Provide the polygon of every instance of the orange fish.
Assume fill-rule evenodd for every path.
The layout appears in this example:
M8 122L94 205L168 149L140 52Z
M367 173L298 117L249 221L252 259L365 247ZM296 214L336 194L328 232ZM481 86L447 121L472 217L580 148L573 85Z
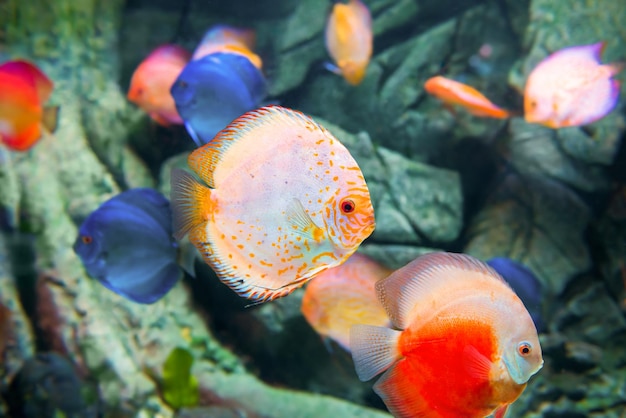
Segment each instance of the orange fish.
M337 67L335 72L339 72L350 85L358 85L364 78L368 64L372 54L373 44L373 37L371 16L367 7L360 0L351 0L346 4L338 2L334 5L327 22L325 31L326 47Z
M507 111L495 105L482 94L471 86L464 84L442 76L436 76L427 80L424 85L425 91L441 100L447 105L457 105L466 109L470 114L481 117L487 117L501 119L509 118L512 115Z
M344 262L373 231L375 224L370 195L361 170L346 148L328 131L305 114L278 106L268 106L246 113L217 134L215 138L189 155L188 164L208 188L183 170L173 170L171 199L175 238L180 239L189 232L189 239L197 248L222 281L242 296L260 302L289 294L319 273Z
M58 107L42 107L53 91L53 83L45 74L34 65L25 61L18 60L4 63L0 67L0 141L9 148L16 151L25 151L29 149L41 138L44 131L53 132L56 127Z
M554 129L589 124L607 115L616 106L619 97L620 83L612 78L622 70L624 64L601 64L600 57L605 46L604 42L594 44L564 48L548 56L537 65L529 75L525 86L524 99L525 118L527 122L541 124Z
M199 44L196 48L191 59L195 60L216 52L228 52L242 55L249 59L252 64L258 69L262 69L262 61L260 57L253 52L256 41L256 33L251 29L238 28L225 25L216 25L207 31Z
M133 74L127 96L129 100L141 108L155 121L160 125L167 126L174 124L182 124L183 122L176 109L175 103L170 93L170 89L183 69L190 60L190 53L183 48L175 45L163 45L154 50L137 68Z
M388 276L392 271L363 254L355 253L344 263L321 273L307 285L302 302L301 310L308 323L322 336L331 338L336 341L344 348L349 351L349 336L351 326L355 324L367 324L381 326L389 326L389 320L384 309L377 299L375 284L378 280Z
M397 330L366 325L354 325L351 331L350 343L357 373L362 382L386 371L374 386L374 390L381 398L395 417L446 418L483 418L495 412L495 417L503 417L509 404L515 401L523 391L530 377L539 371L543 364L541 349L533 320L521 301L497 272L484 263L468 255L447 253L430 253L418 258L376 284L378 296Z

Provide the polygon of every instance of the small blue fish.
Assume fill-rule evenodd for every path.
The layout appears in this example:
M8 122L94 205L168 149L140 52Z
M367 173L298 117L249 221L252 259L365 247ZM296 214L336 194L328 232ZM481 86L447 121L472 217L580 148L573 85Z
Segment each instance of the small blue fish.
M542 284L530 269L519 263L508 258L502 257L496 257L485 262L489 265L501 275L510 285L524 304L531 315L538 332L544 332L546 327L542 317L541 307L542 305Z
M246 112L259 107L267 92L267 84L262 72L247 58L240 54L221 52L217 52L192 61L185 67L172 87L170 92L175 101L177 110L185 122L186 129L199 147L212 140L215 135L232 121Z
M172 236L172 216L169 202L161 193L149 188L138 188L125 191L106 201L83 222L73 248L82 261L89 275L97 279L107 288L137 303L149 304L155 302L165 295L183 275L177 263L177 245Z

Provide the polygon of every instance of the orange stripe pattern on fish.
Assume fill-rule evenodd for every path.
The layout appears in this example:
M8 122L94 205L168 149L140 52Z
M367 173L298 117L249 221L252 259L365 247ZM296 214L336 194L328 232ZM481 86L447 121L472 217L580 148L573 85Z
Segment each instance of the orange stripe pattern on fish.
M328 131L304 114L278 106L268 106L244 114L215 136L213 140L191 153L188 159L189 166L208 186L202 184L182 170L172 170L172 202L175 238L181 239L186 233L221 280L242 296L260 302L286 295L326 269L343 263L373 231L375 224L370 195L361 170L346 148Z
M521 301L503 279L488 265L467 255L446 253L431 253L420 257L376 284L376 290L396 330L365 325L356 325L352 328L350 344L357 374L364 381L386 371L373 387L395 417L448 418L483 418L495 412L496 417L503 417L509 404L515 401L523 391L530 377L539 371L543 364L541 349L533 320Z
M190 59L190 53L180 46L174 45L164 45L155 49L142 61L133 74L131 80L127 98L147 113L154 121L163 126L168 126L172 124L182 124L183 122L177 111L174 100L170 93L170 89Z
M378 300L375 289L375 282L389 275L392 271L365 255L355 252L346 262L340 265L326 270L318 275L307 286L302 301L301 311L308 322L320 335L331 338L337 342L345 349L349 351L349 338L351 326L357 324L367 324L381 326L386 326L390 325L386 312Z
M25 151L29 149L41 138L44 131L53 132L56 126L58 107L43 108L43 104L49 99L53 89L53 83L38 67L26 61L17 60L3 63L0 67L0 142L14 151Z
M424 85L426 92L441 100L447 105L454 105L459 106L467 110L471 114L475 116L502 119L508 118L511 116L509 112L495 105L481 93L474 88L470 86L442 76L436 76L427 80Z
M326 48L338 67L339 71L347 82L352 85L360 84L365 75L373 50L373 37L371 15L367 7L359 0L350 0L347 4L339 3L335 4L327 21L325 32Z
M239 54L245 56L258 70L262 69L262 61L260 57L253 52L256 41L256 35L254 30L245 28L238 28L226 25L216 25L208 30L199 44L196 48L191 59L194 60L199 59L207 55L218 52L225 52Z

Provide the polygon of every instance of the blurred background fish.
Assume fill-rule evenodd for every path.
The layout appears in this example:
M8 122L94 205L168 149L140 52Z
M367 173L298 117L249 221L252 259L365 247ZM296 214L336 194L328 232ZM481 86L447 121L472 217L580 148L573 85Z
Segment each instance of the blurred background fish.
M502 276L513 289L522 301L528 310L534 322L538 332L542 332L546 330L545 322L542 313L543 291L543 287L541 283L530 269L520 263L505 257L497 257L488 260L486 263Z
M3 63L0 67L0 142L10 149L16 151L25 151L31 148L42 136L43 132L55 132L57 121L58 107L44 107L53 90L53 82L35 65L26 61L18 60Z
M253 52L256 41L256 36L254 30L246 28L239 28L226 25L216 25L208 30L196 48L191 59L195 60L216 52L228 52L242 55L249 59L252 64L260 70L262 69L262 61L260 57Z
M436 76L427 80L424 85L425 91L431 95L443 101L444 104L450 111L452 106L460 106L474 116L502 119L508 118L511 116L509 112L495 105L481 93L477 90L470 86L442 76Z
M345 350L349 351L349 335L351 326L357 324L366 324L380 326L390 326L389 319L376 294L375 283L379 280L389 275L392 271L364 254L354 253L345 263L322 272L307 285L302 301L301 311L308 322L322 337L332 339L341 345Z
M260 70L252 64L248 58L240 54L217 52L192 61L182 71L171 88L171 95L190 135L199 147L212 140L217 133L235 119L246 112L259 106L267 94L267 86L265 78Z
M524 100L525 118L527 122L541 124L551 128L557 128L586 125L603 118L615 108L619 95L619 82L612 78L623 69L623 64L601 64L601 55L606 43L600 42L593 44L564 48L548 56L537 65L529 75L525 85Z
M133 73L127 95L128 100L134 103L143 110L156 122L161 125L166 126L173 124L182 124L183 122L177 111L174 101L170 94L170 89L185 66L189 62L191 55L188 51L177 45L168 44L160 46L150 53L140 64Z
M359 0L349 0L349 3L335 2L326 24L325 35L326 48L336 65L326 66L332 71L343 76L350 85L359 85L364 77L372 54L373 46L373 38L371 14L367 6Z
M524 389L529 378L540 370L543 364L541 348L532 319L521 301L499 275L487 265L467 255L438 252L421 256L376 284L377 293L396 329L364 325L352 326L350 344L357 373L362 382L384 372L373 388L395 417L483 418L494 412L497 417L503 417L509 405L517 399Z
M189 238L222 281L241 296L260 302L287 295L321 272L344 262L374 230L375 222L368 188L358 165L349 152L330 132L302 113L278 106L268 106L245 114L232 123L207 144L191 153L188 159L189 166L201 179L203 184L183 170L172 170L171 191L175 238L181 239L189 232Z
M155 190L147 188L128 189L105 202L86 219L81 226L73 248L80 257L87 272L110 290L134 302L148 304L155 302L165 295L183 275L177 263L177 245L172 236L172 222L170 206L168 200Z

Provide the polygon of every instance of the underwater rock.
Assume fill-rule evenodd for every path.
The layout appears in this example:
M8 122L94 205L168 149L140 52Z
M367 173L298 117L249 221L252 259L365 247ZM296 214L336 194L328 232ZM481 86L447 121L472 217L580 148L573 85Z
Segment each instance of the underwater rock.
M522 263L532 270L543 284L547 294L554 295L560 294L572 278L588 269L591 264L589 251L585 243L583 234L590 220L590 211L578 196L568 189L555 181L538 177L523 176L513 173L505 174L496 188L489 197L484 207L469 224L467 234L467 244L464 251L480 259L486 260L495 257L507 257Z
M57 418L61 412L65 418L96 418L98 414L96 397L95 404L89 405L83 394L87 392L83 384L77 375L72 364L65 358L54 352L40 353L24 362L23 366L12 381L7 394L11 416L25 418Z

